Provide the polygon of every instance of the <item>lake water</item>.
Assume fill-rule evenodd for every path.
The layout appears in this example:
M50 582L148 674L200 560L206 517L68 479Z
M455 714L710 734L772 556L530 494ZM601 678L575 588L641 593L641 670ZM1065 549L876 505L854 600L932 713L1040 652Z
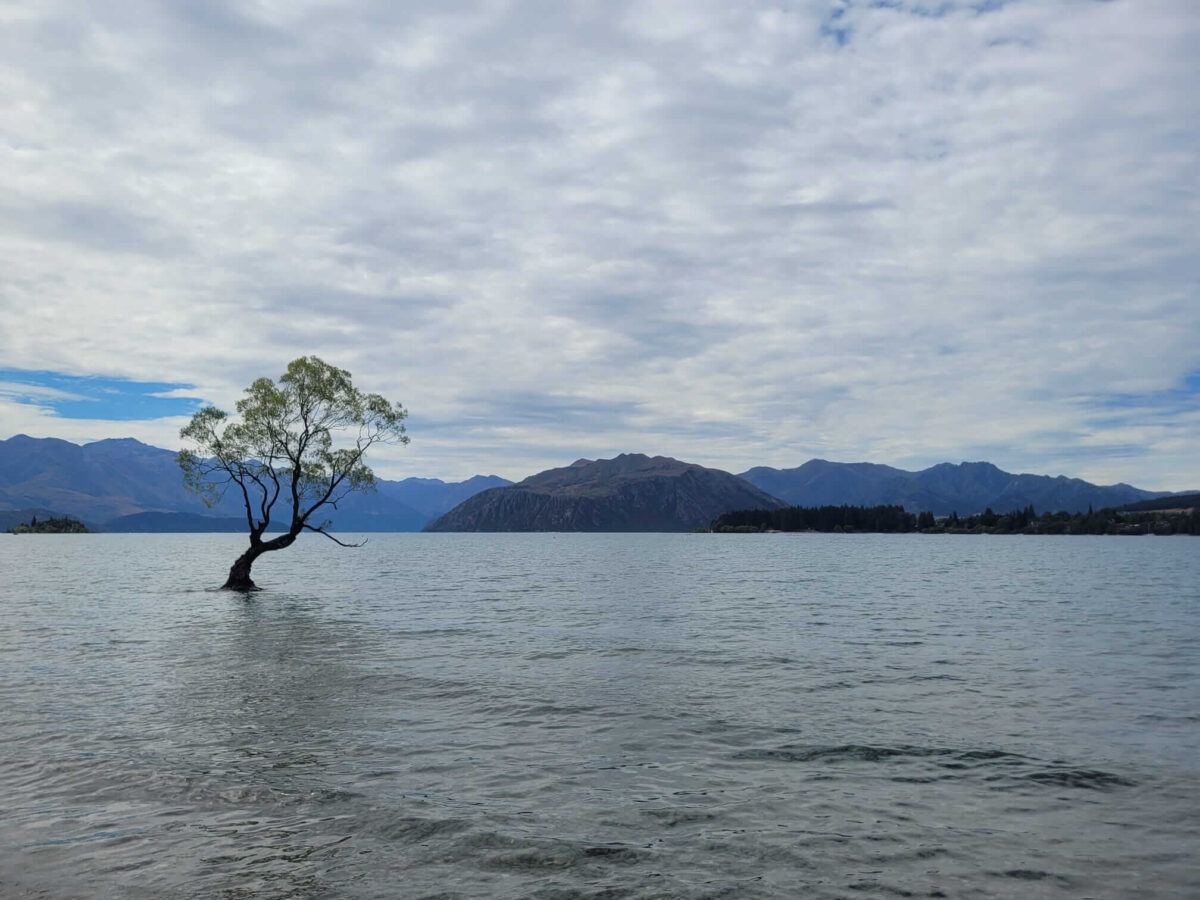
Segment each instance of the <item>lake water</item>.
M316 536L259 561L254 576L267 589L248 600L215 590L245 538L225 535L0 536L0 891L4 897L831 897L1200 897L1200 541L1190 538L995 537L895 535L411 535L374 535L364 549L342 550Z

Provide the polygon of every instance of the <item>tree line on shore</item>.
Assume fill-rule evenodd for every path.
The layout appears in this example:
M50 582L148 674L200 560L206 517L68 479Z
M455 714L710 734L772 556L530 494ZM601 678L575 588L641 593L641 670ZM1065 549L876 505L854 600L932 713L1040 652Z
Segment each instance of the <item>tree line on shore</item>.
M758 533L768 531L794 532L801 531L847 533L1012 534L1175 535L1200 535L1200 507L1180 510L1132 511L1108 508L1084 513L1048 512L1037 514L1032 505L1000 514L987 507L982 513L961 517L955 512L946 517L935 517L932 512L909 513L900 505L860 506L831 506L744 510L724 513L712 522L711 531L721 533Z

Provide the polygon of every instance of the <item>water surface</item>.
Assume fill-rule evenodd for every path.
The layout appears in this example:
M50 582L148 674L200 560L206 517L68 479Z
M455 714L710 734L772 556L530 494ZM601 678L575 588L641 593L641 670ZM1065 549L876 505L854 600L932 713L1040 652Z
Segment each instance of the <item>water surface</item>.
M248 600L214 590L245 538L223 535L0 536L0 797L0 895L23 897L1056 897L1200 896L1200 545L1194 539L881 535L374 535L365 548L347 552L315 536L258 562L254 577L268 589Z

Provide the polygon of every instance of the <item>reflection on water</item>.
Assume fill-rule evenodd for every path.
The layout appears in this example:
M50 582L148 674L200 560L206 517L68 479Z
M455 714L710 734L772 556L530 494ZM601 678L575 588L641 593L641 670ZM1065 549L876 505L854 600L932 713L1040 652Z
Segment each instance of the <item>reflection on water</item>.
M240 543L234 536L93 535L0 539L4 628L0 638L0 783L8 810L0 823L0 894L35 897L741 896L1174 897L1200 894L1194 850L1199 837L1200 555L1188 539L637 535L386 535L353 552L311 541L262 561L256 575L269 589L249 600L213 590Z

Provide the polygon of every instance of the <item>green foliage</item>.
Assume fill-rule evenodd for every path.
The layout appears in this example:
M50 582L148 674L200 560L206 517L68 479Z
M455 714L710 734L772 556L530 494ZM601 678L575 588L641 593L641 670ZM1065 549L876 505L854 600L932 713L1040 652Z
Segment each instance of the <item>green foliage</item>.
M405 444L409 441L403 422L407 410L377 394L365 394L354 387L349 372L330 365L312 355L293 360L276 383L267 377L254 380L236 406L237 418L212 406L197 411L180 436L196 446L179 452L177 460L182 469L185 485L213 507L229 489L239 492L243 500L252 542L264 532L280 499L290 513L289 533L294 536L302 530L323 532L324 525L310 525L310 518L323 506L335 507L349 493L374 489L375 477L363 458L370 447L381 443Z

